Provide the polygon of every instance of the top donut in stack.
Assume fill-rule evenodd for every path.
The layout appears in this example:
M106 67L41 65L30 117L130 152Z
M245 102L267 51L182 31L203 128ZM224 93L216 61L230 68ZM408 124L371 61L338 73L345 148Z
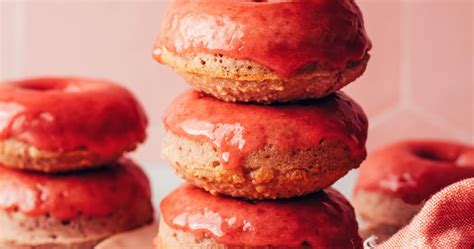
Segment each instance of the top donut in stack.
M154 52L155 58L162 63L168 64L180 73L195 90L204 92L224 101L253 102L264 103L285 102L325 97L352 82L364 72L369 58L368 51L372 46L365 32L361 13L353 0L334 1L324 0L302 1L242 1L178 0L173 2L165 17Z

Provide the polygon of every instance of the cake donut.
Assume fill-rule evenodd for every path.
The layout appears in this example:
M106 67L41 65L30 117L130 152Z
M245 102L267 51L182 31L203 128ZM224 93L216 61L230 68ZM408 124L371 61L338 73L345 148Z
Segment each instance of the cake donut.
M365 70L369 58L368 51L372 47L365 30L362 14L353 0L330 1L326 0L296 1L258 1L240 0L236 1L186 0L174 0L164 18L154 51L154 57L160 62L169 65L180 73L196 90L204 92L225 101L258 102L285 102L304 99L324 97L338 90L358 78Z
M382 148L369 155L366 161L361 166L353 197L353 203L357 214L366 224L364 235L376 235L382 239L388 238L402 227L408 224L413 217L422 207L425 201L438 191L451 184L467 178L474 177L474 147L462 144L444 141L417 141L413 140L395 143Z
M72 174L50 175L38 173L21 171L0 166L0 248L17 249L71 249L92 249L96 243L116 233L135 228L153 221L153 212L149 182L142 170L130 160L123 158L110 167L78 172Z
M366 155L365 146L368 122L363 110L344 93L338 92L324 99L304 101L292 104L262 105L223 102L210 96L193 91L187 91L177 97L165 111L163 118L166 133L161 152L173 165L178 175L190 182L211 192L248 199L270 199L294 197L320 190L330 185L353 168L357 168Z
M358 234L358 227L352 206L341 194L331 188L304 197L287 200L252 202L220 196L213 196L201 189L189 184L184 184L164 198L160 205L161 217L158 236L155 240L155 249L196 248L233 249L241 248L250 249L278 248L293 249L330 248L335 249L362 248L362 241Z
M0 163L5 166L45 172L62 172L101 166L120 157L124 152L134 150L136 146L144 140L146 136L147 119L141 106L130 92L124 88L108 81L94 79L50 77L52 78L38 78L0 83Z

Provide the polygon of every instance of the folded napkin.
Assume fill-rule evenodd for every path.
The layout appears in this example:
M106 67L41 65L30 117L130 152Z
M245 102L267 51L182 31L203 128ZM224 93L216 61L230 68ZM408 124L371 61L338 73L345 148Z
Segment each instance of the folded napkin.
M433 248L474 249L474 178L470 178L460 182L450 185L431 197L425 204L421 211L415 216L409 224L384 243L375 247L382 249L405 248L410 249Z

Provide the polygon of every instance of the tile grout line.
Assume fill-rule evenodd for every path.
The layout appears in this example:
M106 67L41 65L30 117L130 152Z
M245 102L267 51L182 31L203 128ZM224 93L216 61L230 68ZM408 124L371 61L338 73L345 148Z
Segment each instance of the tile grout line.
M398 93L400 98L397 104L393 107L376 116L370 120L370 130L379 126L384 122L398 113L405 109L409 109L412 104L412 94L410 85L411 83L411 62L410 64L411 56L411 46L409 37L410 31L409 5L409 0L405 0L401 2L400 12L401 16L400 31L401 40L400 71L399 70L400 79Z
M376 128L382 124L387 120L388 120L403 110L403 106L400 104L398 104L386 110L385 111L378 115L370 119L370 121L369 128L372 129Z
M453 129L453 125L448 121L437 115L430 112L419 106L412 106L410 109L411 112L419 117L423 118L426 121L436 126L440 129L448 134L451 134L456 136L458 140L464 141L465 139L462 138L469 138L469 132L465 132L464 130L458 129Z

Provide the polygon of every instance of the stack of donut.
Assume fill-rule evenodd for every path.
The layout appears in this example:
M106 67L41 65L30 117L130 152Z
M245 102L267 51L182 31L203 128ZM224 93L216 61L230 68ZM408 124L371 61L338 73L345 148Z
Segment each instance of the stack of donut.
M358 104L338 90L353 81L364 72L369 56L370 43L365 32L361 13L353 0L329 1L322 0L300 1L248 1L174 0L167 13L153 54L159 62L170 65L193 86L194 91L187 91L178 96L166 110L163 119L166 132L162 151L177 173L188 182L171 193L162 201L160 226L155 245L161 249L186 248L362 248L353 209L347 200L330 186L350 170L359 166L366 156L367 118Z
M90 249L98 242L116 233L144 225L152 221L153 217L149 183L143 171L132 161L122 156L125 152L134 150L138 144L144 141L146 134L147 119L141 106L129 91L113 83L101 80L78 78L56 78L52 77L0 83L0 248L17 249L32 248L36 249L65 248Z

